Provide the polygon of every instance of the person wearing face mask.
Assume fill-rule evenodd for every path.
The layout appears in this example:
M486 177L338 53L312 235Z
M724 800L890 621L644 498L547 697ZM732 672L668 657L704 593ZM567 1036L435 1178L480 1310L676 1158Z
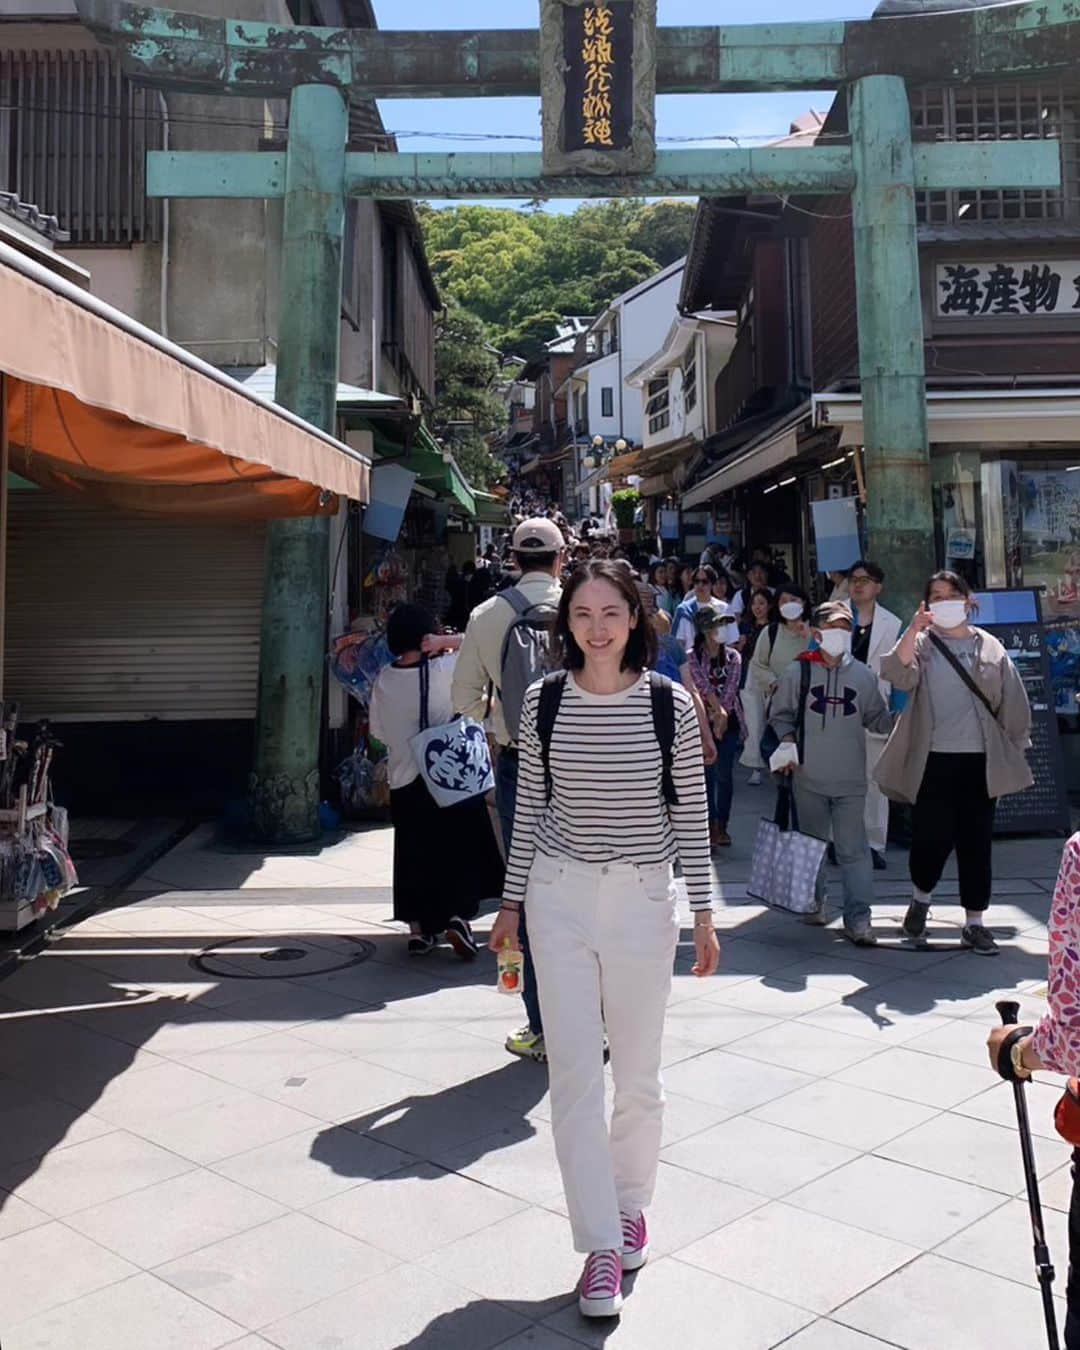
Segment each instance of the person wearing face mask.
M696 638L688 662L690 677L705 706L716 751L713 761L707 763L705 776L708 801L711 847L729 847L732 841L727 829L732 805L734 764L747 734L739 697L741 658L737 649L739 630L733 616L719 603L700 608L695 615Z
M776 595L773 615L765 630L758 637L751 662L750 679L766 703L781 677L797 657L810 646L810 602L806 592L792 583L784 585Z
M873 946L877 941L871 925L872 867L864 820L866 792L866 735L889 733L893 722L872 671L851 656L852 615L843 601L821 604L815 615L816 648L802 653L780 679L769 709L770 723L779 740L797 744L800 763L790 768L800 829L805 833L833 842L842 874L844 935L857 946ZM824 868L817 879L818 910L805 917L809 923L827 923Z
M956 852L961 905L966 910L960 945L982 955L996 955L999 947L985 921L992 890L992 830L996 798L1030 787L1033 778L1024 753L1030 743L1030 707L1021 677L997 637L969 623L974 606L967 581L952 571L940 571L929 578L923 603L895 647L881 659L880 675L910 697L877 765L876 779L888 798L913 804L909 867L914 894L903 923L903 937L915 947L927 947L927 922L932 895L951 852Z

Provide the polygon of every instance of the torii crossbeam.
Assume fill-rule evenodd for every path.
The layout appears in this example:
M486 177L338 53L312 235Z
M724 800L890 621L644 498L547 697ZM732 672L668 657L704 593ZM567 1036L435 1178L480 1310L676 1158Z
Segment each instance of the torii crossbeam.
M660 152L647 172L546 173L539 154L347 154L347 99L546 95L559 76L537 31L401 32L282 26L202 17L116 0L76 0L82 20L117 50L129 76L169 90L290 98L289 143L286 154L153 153L149 158L149 191L167 197L285 197L285 231L277 399L326 430L333 426L342 240L347 197L526 197L773 193L851 194L854 229L870 551L889 565L891 593L901 606L912 603L934 562L926 415L923 334L914 197L916 189L1059 187L1059 146L1044 141L912 144L906 85L1040 77L1076 69L1080 61L1080 4L1075 0L1038 0L932 15L839 22L647 29L646 54L658 93L731 92L849 88L850 144L808 148L708 149ZM271 523L252 797L258 833L275 842L310 838L317 833L317 746L327 568L325 519ZM539 0L546 17L557 7L609 7L613 0ZM633 0L648 16L651 0Z

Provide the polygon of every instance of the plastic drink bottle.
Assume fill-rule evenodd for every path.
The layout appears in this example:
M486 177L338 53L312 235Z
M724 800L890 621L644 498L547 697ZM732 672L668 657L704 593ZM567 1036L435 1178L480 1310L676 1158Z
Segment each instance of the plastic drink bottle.
M523 954L520 949L512 949L507 938L497 954L497 988L499 993L512 995L520 993L522 985Z

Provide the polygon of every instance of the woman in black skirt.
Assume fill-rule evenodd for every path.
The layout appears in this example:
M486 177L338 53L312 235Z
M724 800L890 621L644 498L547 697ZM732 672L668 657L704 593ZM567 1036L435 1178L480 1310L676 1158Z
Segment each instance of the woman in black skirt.
M394 919L410 925L409 953L418 957L433 952L442 934L462 959L473 960L478 952L469 922L477 914L481 900L501 895L505 870L483 795L448 807L437 806L420 774L409 743L420 730L420 664L426 661L429 674L428 724L435 726L452 719L450 689L459 638L436 636L434 618L420 606L402 603L390 614L387 627L387 643L396 660L381 672L374 686L370 707L370 733L388 747L392 821L394 828L393 887Z

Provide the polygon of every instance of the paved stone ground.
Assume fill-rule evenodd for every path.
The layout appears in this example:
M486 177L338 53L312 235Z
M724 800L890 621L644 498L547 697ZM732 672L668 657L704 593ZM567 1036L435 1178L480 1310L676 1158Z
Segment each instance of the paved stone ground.
M159 861L120 906L78 925L0 985L0 1327L4 1350L396 1350L572 1350L572 1346L752 1350L1030 1350L1043 1342L1010 1091L992 1076L982 1047L1000 992L1019 990L1028 1016L1038 1015L1045 976L1046 920L1061 841L1001 843L994 919L1005 950L996 961L957 952L958 912L945 902L935 910L935 951L853 950L834 930L812 930L745 898L749 840L767 791L739 788L735 848L716 864L725 942L721 973L705 983L690 976L689 916L672 994L665 1054L669 1107L657 1199L651 1214L655 1258L636 1278L619 1323L581 1321L572 1295L580 1259L572 1252L552 1146L545 1069L508 1059L500 1044L520 1007L494 993L491 958L464 967L448 951L410 965L390 917L390 831L359 832L319 851L267 857L217 848L203 829ZM1057 1084L1047 1079L1030 1093L1051 1243L1064 1267L1067 1156L1049 1121ZM895 933L906 895L903 854L894 852L878 883L877 923ZM373 958L355 965L356 937L371 942ZM200 971L189 957L225 943ZM286 948L301 953L295 961L262 960Z

